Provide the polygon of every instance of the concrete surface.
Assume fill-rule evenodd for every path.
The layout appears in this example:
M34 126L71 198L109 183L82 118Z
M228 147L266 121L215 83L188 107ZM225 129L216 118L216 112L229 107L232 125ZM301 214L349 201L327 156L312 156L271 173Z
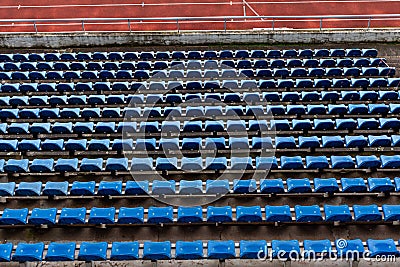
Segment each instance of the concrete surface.
M350 43L373 42L400 42L400 29L372 29L370 30L308 30L298 31L294 30L288 31L280 30L272 31L268 30L250 31L230 31L225 33L220 31L200 32L161 32L103 33L89 33L41 34L0 34L0 47L7 48L55 48L76 47L109 46L138 45L176 45L231 44L253 44L262 43L275 44L280 43L293 44L304 43L308 44L329 43L341 43L346 44Z

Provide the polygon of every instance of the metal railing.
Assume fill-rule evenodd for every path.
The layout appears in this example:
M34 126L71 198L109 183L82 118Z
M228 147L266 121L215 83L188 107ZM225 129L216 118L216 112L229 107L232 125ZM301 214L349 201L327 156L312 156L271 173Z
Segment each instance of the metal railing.
M183 24L188 23L194 24L203 23L219 23L223 24L220 31L228 32L228 24L243 23L249 23L253 25L258 23L263 26L262 29L277 30L277 22L286 22L290 27L290 23L297 22L307 23L311 22L319 25L319 27L306 27L302 29L318 29L316 30L332 29L328 27L324 27L324 22L346 22L346 27L335 27L334 29L371 29L372 22L385 21L396 22L396 26L386 26L394 28L398 26L400 29L400 14L372 14L370 15L345 15L311 16L313 15L305 16L221 16L199 17L157 17L135 18L75 18L53 19L0 19L0 32L6 33L1 29L4 27L32 27L35 33L40 33L39 26L72 26L81 25L81 32L88 32L85 26L90 25L126 25L126 30L120 30L130 32L134 31L131 25L160 24L176 24L176 31L180 32ZM350 22L362 22L363 26L352 26ZM285 30L290 29L285 26ZM268 25L271 27L264 27Z

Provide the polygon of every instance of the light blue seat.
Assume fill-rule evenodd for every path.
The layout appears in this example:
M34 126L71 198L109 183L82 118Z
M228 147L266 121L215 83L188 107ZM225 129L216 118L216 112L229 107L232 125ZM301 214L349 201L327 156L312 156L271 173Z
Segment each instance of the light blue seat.
M0 140L0 151L5 152L13 152L17 150L18 142L18 140L2 140L4 139Z
M253 169L252 158L250 157L231 157L231 170L249 170Z
M200 157L188 158L190 157L183 157L181 160L181 169L187 171L195 171L201 170L203 169L203 165L202 158Z
M156 160L156 170L162 171L166 171L177 170L178 160L176 157L164 158L158 157Z
M80 115L80 108L62 108L60 112L60 117L63 118L78 118Z
M227 222L232 222L232 208L229 206L213 207L215 206L208 206L207 209L207 221L210 222L220 223Z
M153 224L173 223L173 208L171 207L150 207L148 211L148 217L147 222Z
M254 179L244 180L234 179L233 184L233 189L234 193L241 194L251 193L256 192L257 188L256 182Z
M358 192L366 192L367 190L367 186L366 186L364 181L363 178L341 178L341 181L342 191L347 193L347 192L351 193Z
M330 222L338 221L339 222L351 222L352 220L352 215L351 215L349 207L346 205L326 205L328 204L324 205L325 221Z
M6 163L3 168L4 170L4 172L11 173L18 173L27 172L28 170L29 160L27 159L8 159Z
M25 262L30 261L28 262L35 261L42 261L44 248L45 246L43 242L38 242L40 243L19 243L12 257L12 261Z
M119 209L118 218L118 223L121 224L142 224L144 221L144 209L143 207L139 207L131 208L122 207Z
M320 208L318 205L306 206L295 205L296 221L299 222L318 222L323 220L322 217L321 213Z
M309 169L325 169L329 168L329 164L328 160L326 156L306 156L306 168Z
M30 216L29 220L29 224L40 225L54 225L56 222L57 209L55 208L42 209L38 208L34 208Z
M69 185L68 181L60 182L53 182L49 181L48 183L47 181L43 190L43 195L52 196L67 196L68 192L68 189Z
M132 242L113 242L112 245L111 253L110 258L111 261L118 261L135 260L139 259L139 243L136 241Z
M339 187L336 179L334 178L315 178L314 181L314 191L317 192L328 193L337 192L339 191Z
M288 258L289 259L295 259L299 258L300 252L300 246L298 240L272 240L271 243L273 253L272 254L272 258L278 258L278 256L280 260Z
M73 127L73 132L76 133L81 133L79 134L87 133L91 133L93 132L94 124L93 122L76 122L74 126Z
M368 184L370 193L371 192L393 192L395 191L395 187L391 181L390 178L386 177L387 178L368 178Z
M62 151L64 147L64 139L45 139L41 144L41 149L44 151Z
M27 218L29 211L27 208L17 209L4 208L2 216L0 220L1 224L8 225L23 225L27 223Z
M153 159L149 157L150 158L139 158L133 157L131 163L131 170L134 171L151 171L153 168Z
M70 151L85 151L86 149L87 144L87 140L85 139L78 139L80 140L73 139L69 139L65 144L65 150Z
M14 182L9 182L7 183L0 183L0 196L12 196L14 195L14 191L16 186L16 183Z
M144 241L143 254L143 259L146 260L150 260L154 261L161 260L167 260L171 259L171 245L170 241L158 242L154 242L146 241L145 243Z
M203 222L202 208L201 206L187 207L180 206L179 208L178 206L178 212L177 221L180 223L196 223Z
M105 261L107 258L107 246L108 246L107 242L81 242L78 256L78 260L87 261L85 262L94 261Z
M86 212L86 208L82 207L83 208L63 208L61 211L60 218L59 216L58 223L61 224L85 224Z
M304 167L303 162L301 156L295 156L291 157L285 156L281 156L281 169L287 169L285 170L292 169L303 169Z
M71 261L75 260L75 255L76 243L74 242L61 243L57 242L51 242L48 246L47 253L45 259L47 261Z
M229 137L229 148L234 150L237 149L249 149L249 142L247 137ZM194 148L197 149L199 148Z
M261 222L262 220L261 207L259 206L237 206L236 209L236 221L239 222Z
M321 141L322 139L322 147L327 148L339 148L344 146L344 143L341 136L322 136Z
M149 183L147 180L143 180L141 181L128 181L126 182L125 193L127 195L144 195L149 193Z
M167 180L154 180L152 186L152 194L157 195L174 195L176 190L175 187L175 181L173 180L165 181Z
M219 241L210 240L207 244L207 249L208 247L207 254L207 258L210 259L220 259L218 260L232 259L236 257L235 246L235 245L234 241L230 240L224 241Z
M103 159L101 158L83 158L80 165L80 171L87 172L98 172L102 171L103 161Z
M184 241L177 241L176 244L176 252L175 259L180 260L188 260L201 259L204 257L203 252L203 245L202 241L194 241L190 242Z
M20 196L40 196L42 189L42 182L20 182L17 189L15 189L15 195Z
M355 167L355 164L351 156L333 156L335 155L331 156L331 165L333 169L351 169Z
M387 221L399 221L400 219L400 205L391 205L386 204L382 205L382 208L384 216L384 220Z
M8 126L7 130L9 134L28 134L29 132L29 123L12 123Z
M317 105L307 105L307 113L310 115L321 115L326 114L326 109L325 105L319 104L315 104Z
M55 171L60 172L71 172L78 171L78 158L64 159L61 158L57 160L57 162L54 167Z
M55 122L52 126L52 133L57 134L67 134L72 133L72 130L73 126L72 122L66 123L59 122Z
M164 151L173 150L179 150L179 138L161 138L159 142L159 149ZM156 165L158 165L157 163Z
M70 193L71 195L82 196L90 196L94 195L95 191L96 183L93 181L84 182L78 181L74 181L71 188Z
M255 149L271 149L273 148L272 141L271 137L252 137L252 148Z
M37 158L33 160L29 167L29 170L32 172L51 172L53 171L54 159L37 159Z
M180 181L179 190L179 194L188 194L186 195L195 194L201 194L203 193L202 188L202 181L200 180L189 181L187 180L182 180Z
M120 181L101 181L99 185L99 187L97 193L99 195L114 196L123 194L122 193L122 182Z
M32 123L30 127L29 128L30 133L33 134L43 134L50 133L51 124L49 123Z
M141 122L140 125L139 130L140 132L149 133L153 133L158 132L159 124L156 120L155 122Z
M382 220L382 215L379 210L377 205L353 205L354 219L356 221L378 221Z
M88 222L90 224L114 224L114 220L115 214L116 211L114 207L106 208L100 208L95 207L91 208L89 217Z
M379 119L380 127L383 129L389 129L398 130L400 127L400 120L396 118L381 118Z
M99 122L96 124L95 131L97 133L114 133L115 131L116 126L115 122Z
M339 130L353 130L357 128L357 123L355 119L337 119L335 120L336 124L336 128Z
M221 179L223 180L207 180L206 183L206 193L209 194L225 194L229 193L230 187L229 185L229 181L225 179Z
M312 191L310 182L308 178L296 179L288 178L286 182L287 184L287 189L289 193L308 193Z

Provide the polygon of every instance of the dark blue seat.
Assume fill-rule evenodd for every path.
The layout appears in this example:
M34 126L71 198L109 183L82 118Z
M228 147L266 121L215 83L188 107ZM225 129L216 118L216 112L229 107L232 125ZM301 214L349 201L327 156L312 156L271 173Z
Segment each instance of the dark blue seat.
M34 209L33 209L29 219L29 224L40 225L54 225L56 222L57 209L56 208L52 208L44 209L36 208Z
M341 181L342 191L347 193L347 192L351 193L360 192L366 192L367 190L367 186L366 186L364 181L363 178L341 178Z
M180 206L179 208L178 206L178 212L177 221L181 223L194 223L203 222L202 206L188 207L184 207Z
M139 243L136 241L132 242L113 242L112 245L111 253L110 258L111 261L118 261L135 260L139 259Z
M230 240L224 241L217 241L210 240L207 244L208 250L207 255L208 259L220 259L218 260L232 259L236 257L235 246L235 245L234 241Z
M232 208L229 206L224 206L218 207L208 206L207 209L207 221L210 222L222 223L223 222L231 222L232 220Z
M159 242L154 242L146 241L145 243L144 241L143 254L143 259L146 260L150 260L154 261L161 260L167 260L171 259L171 244L169 241Z
M85 223L86 213L86 208L82 207L83 208L63 208L61 211L60 218L59 216L58 223L61 224L83 224Z
M19 243L12 257L13 262L14 261L22 262L33 261L42 261L44 248L45 246L43 242L38 242L40 243Z
M41 149L44 151L62 151L64 147L64 139L45 139L41 144Z
M338 221L339 222L348 222L352 221L352 215L351 215L349 207L346 205L329 205L325 204L324 207L325 217L325 221L330 222Z
M103 159L101 158L93 158L95 159L87 158L83 158L80 165L80 171L87 172L98 172L102 171L103 167Z
M29 159L8 159L6 163L3 168L4 170L4 172L11 173L18 173L27 172L28 170Z
M394 168L399 168L400 166L400 156L396 155L392 156L381 155L380 157L382 165L382 168L386 169L387 168L391 169Z
M65 144L65 150L70 151L85 151L86 149L87 144L87 140L85 139L76 140L74 139L69 139Z
M382 220L382 215L379 210L377 205L353 205L354 219L356 221L378 221Z
M14 209L6 208L3 211L2 216L0 220L1 224L8 225L23 225L27 223L27 218L29 211L27 208L18 209Z
M29 170L32 172L51 172L53 171L54 159L34 159L31 164L30 163Z
M318 205L308 206L303 206L297 205L295 206L296 220L298 222L316 222L324 220L322 218L320 208Z
M108 245L107 242L83 242L80 244L80 248L78 256L78 260L87 261L85 262L92 261L103 261L107 259L107 249Z
M17 189L15 191L15 195L20 196L38 196L41 194L42 188L42 182L20 182Z
M150 223L159 224L168 223L172 223L173 221L173 208L171 207L150 207L148 211L148 217L147 222Z
M7 183L0 183L0 196L12 196L14 195L14 191L16 186L16 183L14 182L9 182Z

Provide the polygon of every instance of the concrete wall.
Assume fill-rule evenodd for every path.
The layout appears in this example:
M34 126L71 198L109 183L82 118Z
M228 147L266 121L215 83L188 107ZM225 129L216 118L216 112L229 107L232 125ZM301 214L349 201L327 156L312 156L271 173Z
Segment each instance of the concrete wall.
M107 46L132 45L180 45L241 44L250 43L254 44L261 43L275 44L280 43L292 44L301 43L311 44L332 43L341 43L345 44L352 43L383 42L400 42L400 29L380 30L375 29L373 30L351 30L319 31L315 30L301 31L292 30L288 31L279 30L275 31L250 31L222 32L157 32L107 33L75 33L55 34L51 33L29 34L5 34L0 35L0 47L5 48L52 48L75 47Z

